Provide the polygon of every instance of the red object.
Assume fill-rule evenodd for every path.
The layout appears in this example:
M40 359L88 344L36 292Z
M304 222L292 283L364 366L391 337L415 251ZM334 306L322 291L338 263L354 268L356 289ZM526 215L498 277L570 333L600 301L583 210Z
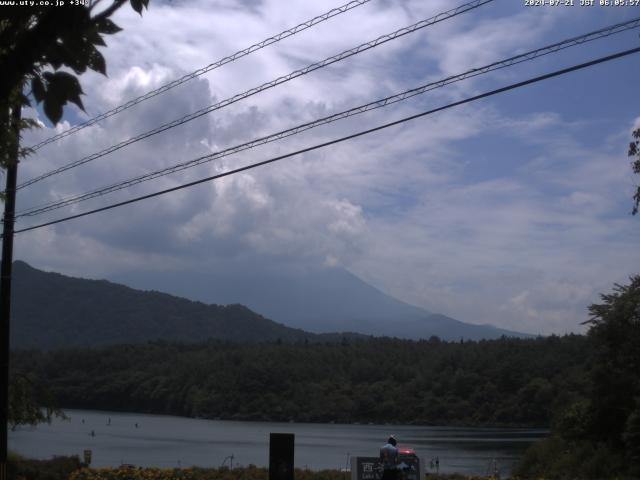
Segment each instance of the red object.
M415 456L416 454L414 449L413 448L403 447L398 447L399 455L406 455Z

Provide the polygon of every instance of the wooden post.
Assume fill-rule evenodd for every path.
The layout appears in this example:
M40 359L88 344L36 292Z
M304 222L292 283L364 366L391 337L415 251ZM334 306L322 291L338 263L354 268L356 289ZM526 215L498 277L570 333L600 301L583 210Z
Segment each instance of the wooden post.
M0 427L2 431L0 435L0 480L7 480L8 428L8 396L10 341L10 317L11 283L13 252L15 201L17 177L19 143L20 139L19 133L19 126L21 118L21 106L15 106L12 110L12 124L16 137L15 147L12 153L13 161L7 166L6 175L6 195L3 222L2 253L0 272Z
M269 464L269 480L294 480L294 446L295 438L294 434L282 433L270 433Z

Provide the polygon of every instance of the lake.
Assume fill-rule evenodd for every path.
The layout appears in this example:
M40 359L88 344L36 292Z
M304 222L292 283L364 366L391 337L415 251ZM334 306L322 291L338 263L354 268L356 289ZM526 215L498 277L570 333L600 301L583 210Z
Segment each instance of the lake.
M247 465L268 466L269 433L295 433L295 467L317 470L327 468L341 469L348 466L350 456L377 456L379 448L391 434L395 435L400 445L414 448L418 456L425 460L428 473L430 460L438 456L441 473L486 474L495 459L501 475L508 475L514 463L531 443L546 436L547 430L529 429L431 427L386 425L358 425L220 421L156 415L74 410L67 410L68 422L56 419L49 425L45 424L34 427L22 427L9 434L9 450L29 457L45 459L55 455L82 455L84 449L92 449L92 466L117 466L124 463L140 466L179 467L195 466L218 467L224 462L228 465L233 454L233 465Z

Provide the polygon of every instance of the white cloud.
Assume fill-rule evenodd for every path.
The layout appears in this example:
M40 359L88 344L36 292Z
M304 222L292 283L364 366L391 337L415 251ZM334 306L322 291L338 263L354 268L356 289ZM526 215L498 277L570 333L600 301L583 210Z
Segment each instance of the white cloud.
M566 114L566 105L550 111L529 100L517 103L484 102L446 112L219 181L19 236L15 254L41 267L92 277L115 274L125 268L168 269L244 259L287 258L292 265L314 262L343 266L400 298L469 322L486 323L536 333L579 331L588 305L614 281L624 281L638 261L633 219L624 215L630 204L628 167L622 150L612 144L592 145L592 119L577 120ZM421 83L425 79L461 71L552 40L548 36L567 24L567 13L556 15L546 10L501 10L495 3L493 13L463 16L289 83L44 182L20 193L18 209L83 191L202 155ZM102 111L329 8L310 2L269 2L191 2L154 5L142 18L124 9L116 21L126 30L110 39L106 53L110 78L91 75L83 79L89 113ZM354 45L446 9L449 2L374 2L202 77L48 147L20 166L24 180ZM454 88L314 130L290 139L145 184L109 197L110 201L166 188L410 115L510 75L506 71L495 77L457 84ZM54 132L46 128L31 134L29 141L45 138ZM628 137L628 129L607 127L607 132ZM476 166L482 157L493 159L485 171ZM73 213L103 203L96 201L72 208ZM503 147L485 154L486 142Z

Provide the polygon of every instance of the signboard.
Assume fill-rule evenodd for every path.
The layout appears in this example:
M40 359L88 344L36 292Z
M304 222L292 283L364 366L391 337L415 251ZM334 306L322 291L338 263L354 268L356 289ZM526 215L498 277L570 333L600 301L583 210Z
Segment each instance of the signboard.
M378 457L351 457L351 480L380 480L382 476L382 469Z
M351 480L382 480L383 468L378 457L351 457ZM401 472L398 476L398 480L420 480L424 477L423 469L423 465L419 457L414 455L410 456L400 455L398 468Z

